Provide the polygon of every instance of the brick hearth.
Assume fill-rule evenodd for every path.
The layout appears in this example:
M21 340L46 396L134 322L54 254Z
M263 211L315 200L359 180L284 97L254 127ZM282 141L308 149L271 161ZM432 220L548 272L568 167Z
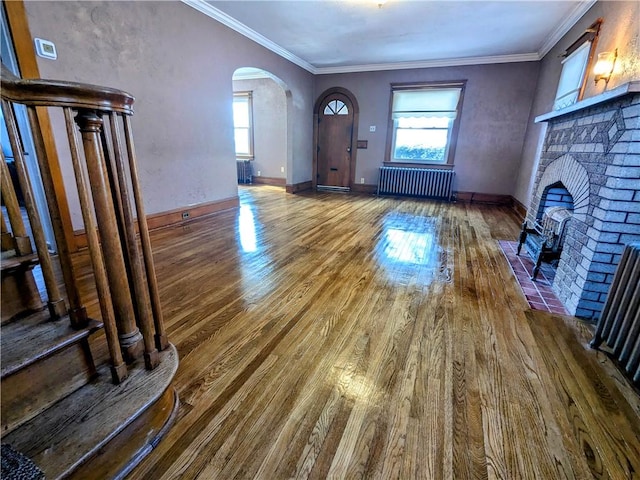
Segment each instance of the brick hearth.
M549 122L536 176L532 198L526 218L530 224L540 217L548 195L555 198L558 187L566 189L573 199L573 216L569 222L567 234L553 285L553 289L570 314L589 319L598 319L617 265L625 245L633 241L640 241L640 82L632 82L600 96L578 103L564 110L540 116L535 120Z

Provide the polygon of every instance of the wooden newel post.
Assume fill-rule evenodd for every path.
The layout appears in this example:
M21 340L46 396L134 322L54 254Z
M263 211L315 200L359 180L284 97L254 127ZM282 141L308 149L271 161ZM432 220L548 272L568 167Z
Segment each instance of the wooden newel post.
M114 206L106 166L104 153L102 149L101 132L103 125L102 118L92 110L79 110L75 120L80 129L99 232L105 261L106 270L112 297L118 332L118 337L125 361L129 362L143 354L144 349L143 338L137 326L128 281L121 241L119 235Z

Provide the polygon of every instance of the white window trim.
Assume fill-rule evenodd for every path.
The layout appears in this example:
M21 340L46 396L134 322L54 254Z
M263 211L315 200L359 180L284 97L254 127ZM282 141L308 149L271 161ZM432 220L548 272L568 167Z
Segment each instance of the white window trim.
M558 83L558 89L560 88L565 70L565 65L579 55L585 55L584 62L582 66L580 75L577 79L577 85L572 89L558 96L560 92L556 90L556 96L554 102L554 110L558 110L569 106L579 101L580 93L584 84L585 78L587 71L587 67L589 63L589 54L591 49L592 41L587 40L579 47L562 61L563 68ZM575 95L575 99L567 103L567 98L574 95Z
M254 137L253 133L254 129L253 114L253 95L252 91L240 91L236 92L233 92L234 99L241 97L248 99L248 107L249 127L246 127L248 131L249 147L249 154L239 154L236 150L235 155L237 159L248 160L253 160L255 156L254 153ZM235 138L235 131L239 128L246 129L243 127L236 127L234 122L234 140ZM235 149L235 140L234 142L234 151Z
M592 66L593 57L597 44L601 26L603 22L603 18L598 18L594 23L590 25L580 37L572 44L567 49L563 55L565 58L562 62L563 67L559 78L553 105L553 110L558 110L569 106L583 99L584 92L590 70ZM563 92L559 92L562 82L565 66L570 59L575 58L575 55L583 53L587 47L588 50L582 70L582 74L579 82L576 88ZM571 96L575 97L571 102Z
M464 94L466 83L466 81L401 84L392 84L391 89L389 113L389 125L388 129L386 158L384 164L391 166L405 165L412 166L437 166L447 168L453 167L458 133ZM395 92L405 90L424 90L429 89L434 90L447 89L456 88L460 90L458 101L455 111L455 116L448 131L444 162L436 162L427 160L413 159L394 159L393 154L395 149L397 121L394 117L393 101Z

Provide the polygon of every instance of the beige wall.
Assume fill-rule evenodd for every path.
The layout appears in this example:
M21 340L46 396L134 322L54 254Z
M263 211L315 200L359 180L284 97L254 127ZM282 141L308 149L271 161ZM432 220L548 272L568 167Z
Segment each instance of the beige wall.
M232 75L237 68L250 66L270 71L285 82L291 93L291 164L287 166L288 184L311 179L312 161L312 139L313 75L180 2L30 2L25 3L32 36L54 41L59 57L54 61L38 58L41 77L98 84L127 90L136 97L133 125L146 210L149 214L166 211L192 204L211 202L237 196L232 114ZM61 158L68 190L73 190L68 157ZM70 202L75 228L82 228L77 202L72 198Z
M359 138L368 140L368 149L357 150L356 181L364 178L366 184L376 184L380 167L385 157L391 83L448 81L467 80L455 157L456 184L455 189L459 191L511 195L517 177L523 141L538 72L538 62L387 71L316 76L315 98L328 88L338 86L350 90L356 98L360 108L359 125ZM370 126L376 126L376 133L370 133Z
M254 151L253 174L257 176L259 171L261 176L275 178L286 178L287 150L287 98L283 89L280 85L270 78L261 79L233 80L234 91L252 91ZM284 167L284 173L280 170Z
M312 111L315 100L325 89L339 85L352 91L360 106L359 138L369 140L369 149L357 151L356 180L365 179L366 184L375 184L385 151L390 89L390 83L467 80L455 161L457 191L512 195L527 205L543 126L533 123L533 117L550 110L560 72L559 56L596 17L605 18L597 51L619 48L620 60L609 88L639 76L638 47L639 4L635 2L598 2L541 62L533 62L314 76L181 2L25 2L32 35L54 41L58 51L58 60L37 59L42 77L100 84L125 90L137 96L133 124L146 209L150 214L237 196L231 103L232 75L239 67L255 67L271 72L287 87L287 131L289 135L285 166L288 185L312 179ZM77 199L71 194L70 204L75 229L82 226ZM74 191L67 154L61 157L69 192ZM595 85L590 81L586 95L601 93L604 84ZM59 135L64 135L60 118L54 126ZM375 134L368 131L371 125L377 126Z
M534 117L552 110L561 70L561 54L596 20L600 18L604 19L598 40L596 53L618 49L618 59L612 78L606 88L609 90L629 81L640 80L640 2L599 1L587 12L541 61L540 75L537 84L533 106L528 124L516 188L513 194L515 198L528 207L531 197L531 191L538 163L539 150L542 143L546 124L534 124ZM594 84L592 72L588 72L588 77L585 98L602 93L605 88L604 81Z

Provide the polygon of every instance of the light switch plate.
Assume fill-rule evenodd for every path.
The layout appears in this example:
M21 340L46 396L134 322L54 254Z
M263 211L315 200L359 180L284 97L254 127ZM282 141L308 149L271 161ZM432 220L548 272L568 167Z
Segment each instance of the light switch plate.
M57 54L55 46L53 42L39 38L35 38L34 40L36 48L36 52L38 56L54 60L57 59Z

